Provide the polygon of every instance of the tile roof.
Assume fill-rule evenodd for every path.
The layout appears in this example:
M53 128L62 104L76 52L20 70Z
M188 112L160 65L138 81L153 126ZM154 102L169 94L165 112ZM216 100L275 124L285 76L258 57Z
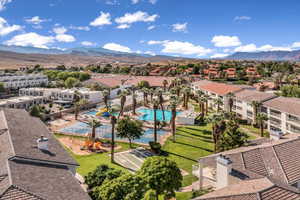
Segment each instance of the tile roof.
M76 200L89 200L90 198L83 190L77 180L75 179L70 170L75 168L77 164L51 134L42 122L36 118L31 117L25 110L4 109L0 111L0 130L4 130L0 136L0 200L35 200L39 199L48 200L65 200L69 199ZM49 139L48 143L49 151L43 152L36 147L36 141L42 134Z
M267 101L263 103L264 106L272 108L280 111L283 112L295 115L300 116L300 99L298 98L283 97L280 97Z
M228 84L212 82L198 87L200 88L200 89L214 93L220 95L225 95L231 92L234 93L239 91L242 90L242 89L236 86Z
M269 199L276 200L282 199L282 194L285 194L287 198L293 200L297 198L300 199L299 191L290 186L300 181L300 138L293 139L288 139L284 141L277 141L275 142L262 144L256 147L247 147L224 152L222 154L231 159L233 172L232 173L229 180L230 184L242 184L246 181L249 186L249 180L260 180L265 177L271 181L277 188L270 188L267 190L263 190L258 194L262 197L259 200ZM219 154L208 156L199 160L204 167L216 168L216 158ZM232 199L223 197L230 192L234 193L234 191L228 191L232 185L228 185L227 190L224 187L226 194L222 193L222 198L227 199ZM209 197L214 197L218 200L218 190L209 194ZM243 195L243 189L235 190L236 195ZM245 187L245 191L251 193ZM215 199L213 198L203 198L206 199ZM244 198L240 196L240 200Z
M235 93L235 95L236 99L248 102L256 101L261 102L271 99L276 97L277 96L271 93L260 92L255 90L250 90L246 89Z

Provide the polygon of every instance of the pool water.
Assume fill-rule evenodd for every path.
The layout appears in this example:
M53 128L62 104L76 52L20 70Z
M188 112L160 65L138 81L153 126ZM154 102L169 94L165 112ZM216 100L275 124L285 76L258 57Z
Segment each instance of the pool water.
M59 132L64 133L75 134L73 133L80 135L85 135L89 133L91 133L92 130L88 124L82 122L78 122L74 124L64 128L60 129ZM111 126L110 124L106 124L96 128L96 137L99 138L105 138L110 139L111 137ZM144 135L139 139L132 141L134 142L146 144L150 143L149 142L154 140L154 136L153 134L154 130L152 129L147 129L144 131ZM158 138L167 134L167 132L162 130L158 130L157 132ZM116 137L116 140L125 141L127 142L129 140L125 138L124 139Z
M91 111L85 112L84 114L92 116L96 116L96 112L97 113L100 111L93 110ZM114 116L118 116L119 113L113 113Z
M148 121L154 121L154 111L151 109L141 108L143 109L139 109L138 112L142 114L144 114L139 117L139 120ZM164 110L165 118L165 120L163 120L163 111L161 110L157 110L156 113L157 121L164 121L168 122L171 121L172 116L172 112L168 110ZM176 113L179 114L179 112Z

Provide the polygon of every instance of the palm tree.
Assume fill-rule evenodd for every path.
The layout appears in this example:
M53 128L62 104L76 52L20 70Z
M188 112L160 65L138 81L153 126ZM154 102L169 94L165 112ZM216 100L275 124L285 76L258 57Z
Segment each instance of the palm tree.
M224 119L224 115L222 114L213 114L207 119L208 123L211 123L212 125L212 133L214 144L214 153L216 153L218 149L218 144L221 137L224 133L226 129L226 123Z
M156 99L154 99L152 103L153 104L154 120L154 142L157 143L157 138L158 140L157 135L157 110L159 105L159 101Z
M166 92L167 84L168 86L168 82L165 78L163 81L164 92Z
M111 123L112 127L111 132L111 163L114 163L114 155L115 139L115 132L114 134L115 130L115 125L117 122L117 120L115 116L111 114L110 113L111 119Z
M163 103L164 103L163 92L161 89L158 89L154 92L156 92L158 99L159 104L162 111L163 120L165 121L165 115Z
M205 113L207 116L208 113L208 108L209 110L208 105L209 96L206 94L202 97L204 98L205 106Z
M148 104L148 95L149 89L145 87L141 89L141 90L143 94L144 106L147 106Z
M107 90L105 90L101 93L103 94L103 98L106 108L107 110L108 108L108 103L110 92Z
M223 104L223 100L219 97L215 99L214 98L214 103L217 107L217 112L221 111L220 110L220 106L224 105Z
M204 105L205 99L203 95L205 94L201 91L199 90L198 89L196 93L197 100L199 107L199 111L201 112L201 116L202 120L205 114L205 110Z
M132 101L133 115L136 115L136 111L137 99L136 100L137 96L135 93L136 88L134 86L132 89Z
M234 94L230 92L230 93L227 94L228 101L229 107L229 112L232 112L233 105L235 96Z
M101 122L99 120L93 119L93 120L88 123L88 124L92 129L92 133L91 135L92 141L95 141L96 133L96 128L100 127L101 126L102 126Z
M153 96L155 92L153 88L149 88L151 89L148 89L148 93L150 96L150 100L152 103L153 99Z
M123 116L124 108L126 101L126 96L128 95L128 91L126 89L122 91L119 96L120 98L120 102L121 108L119 113L118 118L121 116Z
M87 100L83 99L81 99L77 102L75 102L75 120L79 119L78 118L79 112L82 106L86 105L88 103Z
M173 95L171 97L170 95L169 107L171 111L172 115L171 123L171 127L173 139L173 142L177 141L176 140L176 125L175 121L176 123L176 118L177 112L176 110L179 103L179 98L178 100L177 96Z
M252 101L251 104L253 108L253 120L252 125L255 126L257 125L257 115L260 109L261 103L256 101Z
M264 122L268 120L268 116L264 113L258 113L256 118L257 118L258 121L260 126L261 132L261 137L264 137Z

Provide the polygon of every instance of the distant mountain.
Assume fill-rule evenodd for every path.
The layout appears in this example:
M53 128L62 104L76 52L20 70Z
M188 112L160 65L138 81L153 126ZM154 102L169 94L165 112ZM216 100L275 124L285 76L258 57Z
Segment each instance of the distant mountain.
M300 61L300 50L297 50L293 51L274 51L256 52L238 52L231 55L225 58L225 59L236 60L266 60L285 61Z

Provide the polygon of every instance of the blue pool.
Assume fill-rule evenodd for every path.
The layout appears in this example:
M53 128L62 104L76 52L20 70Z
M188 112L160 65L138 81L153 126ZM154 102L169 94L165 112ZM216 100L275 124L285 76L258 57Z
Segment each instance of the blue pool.
M154 111L152 109L142 108L143 109L139 109L138 112L142 114L139 118L139 120L148 121L154 121ZM161 110L157 110L156 113L158 122L159 121L165 121L167 122L171 121L172 114L171 111L165 110L164 111L165 116L165 120L163 120L163 111ZM179 112L176 113L179 114Z
M59 132L63 133L72 134L85 135L89 133L91 133L91 129L88 124L82 122L78 122L74 124L64 128L60 129ZM111 126L110 124L106 124L98 128L96 128L96 137L101 138L105 138L110 139L111 137ZM144 134L140 139L134 140L134 142L146 144L150 143L149 142L154 140L153 131L153 129L146 129L144 132ZM158 134L158 138L161 136L163 136L168 133L167 132L162 130L158 130L157 132ZM127 139L123 139L116 137L117 140L121 140L128 141Z

